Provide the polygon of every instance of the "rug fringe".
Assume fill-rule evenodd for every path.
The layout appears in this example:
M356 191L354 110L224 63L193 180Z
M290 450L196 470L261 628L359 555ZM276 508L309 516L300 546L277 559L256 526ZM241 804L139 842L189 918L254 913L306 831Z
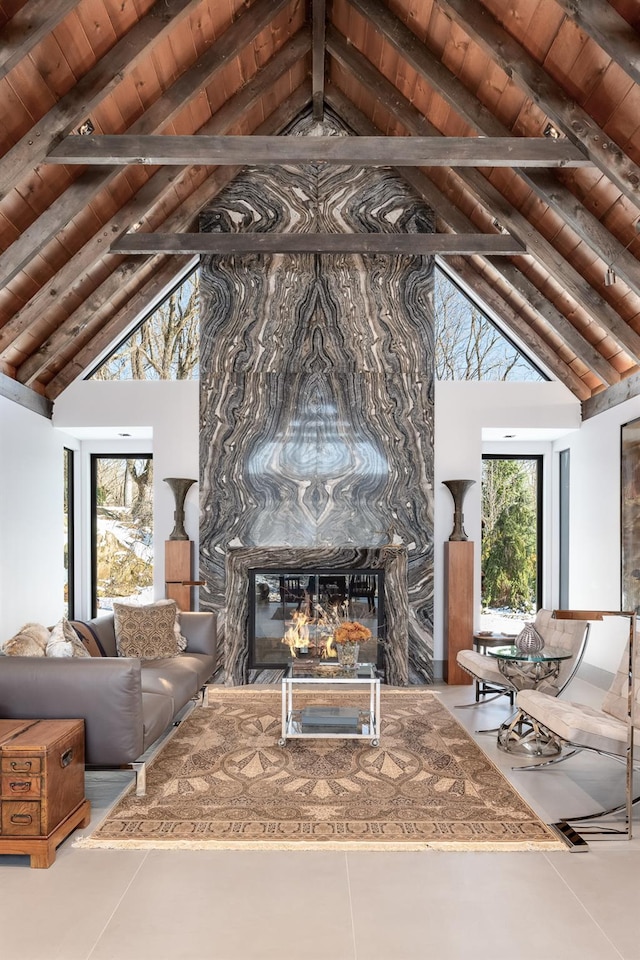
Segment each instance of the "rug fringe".
M163 840L159 842L147 840L104 840L80 837L73 842L72 846L84 849L118 849L163 850L167 849L257 851L267 852L279 850L304 852L328 850L336 851L373 852L418 852L422 851L445 852L539 852L569 850L565 844L555 840L530 842L522 841L508 841L501 843L444 841L395 843L354 841L326 842L303 841L299 842L229 841L219 840L196 841L182 840Z

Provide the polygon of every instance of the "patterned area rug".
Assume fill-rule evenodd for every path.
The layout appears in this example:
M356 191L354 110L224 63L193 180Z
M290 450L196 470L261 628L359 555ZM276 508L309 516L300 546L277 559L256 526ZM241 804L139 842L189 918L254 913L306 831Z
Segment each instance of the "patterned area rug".
M91 837L78 840L77 845L89 847L299 849L397 849L526 850L565 849L431 691L382 688L382 732L379 748L364 740L326 739L293 739L280 748L281 704L280 691L210 687L208 706L194 709L148 770L147 797L124 796ZM345 704L345 692L304 697L306 703Z

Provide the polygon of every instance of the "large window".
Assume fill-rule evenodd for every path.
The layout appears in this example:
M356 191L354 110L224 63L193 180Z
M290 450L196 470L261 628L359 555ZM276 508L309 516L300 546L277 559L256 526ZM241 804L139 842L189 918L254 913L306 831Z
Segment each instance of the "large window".
M199 290L197 269L193 269L148 313L136 327L89 376L88 379L113 380L174 380L197 379L199 375Z
M66 617L72 620L75 614L74 603L74 578L75 574L74 553L74 526L73 522L74 510L74 487L73 483L74 465L74 455L73 450L64 447L64 475L63 479L64 489L63 512L64 568L64 591L63 610Z
M540 381L546 379L533 362L522 353L508 337L460 288L443 270L436 267L434 276L435 360L436 378L440 380Z
M542 481L542 457L485 455L483 459L482 502L482 628L501 630L506 628L510 622L530 619L541 605L541 554L542 532L541 503Z
M93 616L100 610L110 610L114 599L153 600L153 528L152 515L153 463L150 455L92 455L92 595Z

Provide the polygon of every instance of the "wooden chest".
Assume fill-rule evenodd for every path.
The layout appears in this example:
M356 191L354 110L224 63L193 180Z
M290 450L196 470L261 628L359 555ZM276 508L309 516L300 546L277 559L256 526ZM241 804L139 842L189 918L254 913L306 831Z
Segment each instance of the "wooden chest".
M29 854L33 867L47 867L54 861L56 846L78 825L88 825L90 808L84 797L84 720L0 720L0 853Z

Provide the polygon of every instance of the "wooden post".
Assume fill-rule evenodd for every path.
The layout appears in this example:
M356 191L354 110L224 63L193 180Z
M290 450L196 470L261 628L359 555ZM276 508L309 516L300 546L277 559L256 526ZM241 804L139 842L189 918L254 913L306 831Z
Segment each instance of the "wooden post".
M474 542L467 541L446 541L444 545L445 570L444 585L445 594L444 617L444 631L446 650L446 658L444 662L444 681L449 684L469 684L473 682L471 676L461 669L457 663L456 656L459 649L472 649L473 631L473 588L474 566Z
M191 610L191 586L192 540L166 540L165 545L165 593L167 598L175 600L180 610L185 611Z

